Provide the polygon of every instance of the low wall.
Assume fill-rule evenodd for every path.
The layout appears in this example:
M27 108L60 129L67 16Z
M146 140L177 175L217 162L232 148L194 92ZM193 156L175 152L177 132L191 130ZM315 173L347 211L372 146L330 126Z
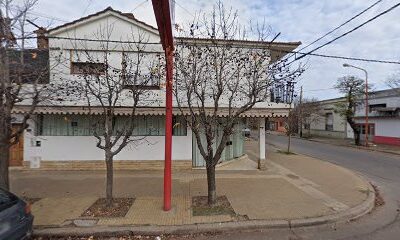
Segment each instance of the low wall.
M105 160L87 160L85 161L40 161L40 167L35 169L44 170L106 170ZM143 161L137 160L138 161L120 160L114 160L113 163L114 170L164 170L164 160ZM182 160L180 161L172 161L172 168L177 170L186 169L192 169L192 160ZM24 161L24 169L31 169L31 162L27 161Z
M329 137L332 138L338 138L342 139L346 138L346 134L345 132L335 131L330 131L322 130L312 129L310 130L311 136ZM309 131L305 129L303 129L303 134L308 135Z

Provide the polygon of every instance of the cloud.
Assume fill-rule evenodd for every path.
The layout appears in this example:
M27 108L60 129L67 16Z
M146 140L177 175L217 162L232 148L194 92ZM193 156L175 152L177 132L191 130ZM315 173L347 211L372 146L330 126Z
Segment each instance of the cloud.
M272 27L275 32L282 32L277 41L302 41L306 45L324 34L374 3L377 0L344 0L340 1L322 0L254 0L250 1L242 0L225 1L226 6L230 5L239 11L240 19L243 23L265 19ZM353 33L318 51L318 53L376 59L400 61L400 26L398 17L400 13L400 7ZM400 69L398 65L381 64L310 57L308 61L308 67L298 84L304 86L305 96L323 99L339 96L337 92L331 88L340 76L351 74L363 77L363 73L355 69L343 68L341 64L345 62L362 67L368 70L370 82L374 84L376 90L386 88L385 81L391 74ZM35 11L67 20L73 20L106 8L111 1L99 0L91 0L81 1L67 0L59 1L41 0ZM139 19L155 26L155 21L150 0L120 0L113 1L111 6L115 9L125 12L132 12ZM176 22L182 24L187 23L196 13L201 12L211 11L215 0L176 0ZM305 50L309 50L341 34L394 5L397 2L388 0L381 3L339 31ZM40 21L48 23L48 19L39 16ZM309 91L315 89L329 89L318 91ZM63 23L54 21L53 23L61 24Z

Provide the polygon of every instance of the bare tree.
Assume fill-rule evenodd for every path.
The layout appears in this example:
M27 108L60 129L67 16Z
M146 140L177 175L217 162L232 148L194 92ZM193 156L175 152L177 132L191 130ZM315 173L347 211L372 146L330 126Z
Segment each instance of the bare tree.
M387 81L387 85L390 87L394 89L397 89L400 93L400 72L398 72L394 74L389 77Z
M76 61L73 65L73 69L80 79L71 84L79 87L78 91L85 96L89 110L91 132L96 139L96 147L104 151L106 167L106 206L111 207L113 200L113 158L130 144L137 144L145 138L144 136L133 136L134 130L137 124L136 117L136 111L139 105L143 107L151 103L151 90L160 86L161 68L162 60L158 52L147 51L149 37L143 31L131 32L132 43L111 44L109 40L113 31L113 26L107 25L100 28L95 35L96 39L100 40L99 49L92 51L86 44L81 42L81 46L76 46L75 57ZM120 116L118 109L125 108L124 116Z
M303 99L301 105L300 103L298 107L300 108L299 115L300 122L305 126L300 126L298 127L302 128L307 125L308 134L308 138L309 137L311 136L310 127L313 123L317 123L320 119L321 115L321 106L320 102L316 99L314 98L310 98L312 99L305 98L306 99Z
M346 95L345 96L346 101L335 104L335 109L341 116L345 117L347 122L348 122L354 133L354 139L356 145L360 145L360 128L356 123L354 119L356 108L361 104L361 100L365 93L365 84L364 80L354 76L346 76L338 79L334 87L341 93Z
M192 130L196 139L197 146L206 163L208 194L208 204L213 206L216 202L216 191L215 168L218 162L230 136L234 131L235 126L240 120L243 114L254 107L258 103L267 101L268 89L275 81L289 81L298 76L301 71L296 70L284 76L283 72L287 69L284 62L279 62L274 65L270 65L270 44L262 41L268 33L268 29L258 29L255 36L261 41L248 43L231 41L235 40L246 40L246 29L239 24L237 11L225 8L222 2L218 2L210 14L204 14L202 19L195 19L191 25L190 32L185 38L181 38L176 41L177 48L175 57L176 75L175 96L181 113L186 116L187 123ZM199 36L205 37L199 40Z
M291 136L298 132L298 126L299 120L300 108L292 108L294 109L289 109L289 113L284 125L286 132L287 137L288 135L288 140L287 149L286 153L291 153L290 149L291 147Z
M9 178L8 173L10 153L10 147L19 142L19 137L28 126L28 121L31 117L39 103L47 99L52 91L47 91L49 86L43 85L48 79L48 51L27 50L25 47L25 37L30 35L25 29L26 22L28 14L36 4L37 0L14 1L12 0L0 0L0 73L1 77L0 88L0 187L9 189ZM13 124L14 118L13 111L18 104L22 104L26 106L25 112L18 120L18 124ZM39 61L44 59L44 63L37 65Z

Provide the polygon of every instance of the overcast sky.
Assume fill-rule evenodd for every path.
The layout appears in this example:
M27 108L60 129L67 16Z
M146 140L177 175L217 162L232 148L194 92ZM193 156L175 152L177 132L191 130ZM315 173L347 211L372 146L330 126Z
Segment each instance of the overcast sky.
M271 26L274 32L282 32L277 41L300 41L306 45L360 12L378 0L270 0L226 0L225 5L238 9L241 21L246 22L250 19L254 21L266 19L267 23ZM400 61L400 7L399 7L351 34L320 50L316 53L375 59ZM387 89L385 82L390 75L400 70L400 65L358 62L312 57L303 60L309 66L297 85L298 89L302 84L305 97L316 97L321 100L341 96L332 87L337 78L345 75L352 74L364 77L363 73L356 69L342 68L344 62L368 69L370 82L374 84L374 90ZM109 6L117 10L134 13L135 17L152 25L156 26L150 0L115 0L111 1L99 0L61 0L57 1L51 0L39 0L39 4L34 10L36 22L45 25L57 26L64 23L101 10ZM176 0L176 22L184 26L197 12L210 10L215 2L214 0ZM328 37L305 50L310 50L314 47L324 43L396 4L395 0L384 0L366 13Z

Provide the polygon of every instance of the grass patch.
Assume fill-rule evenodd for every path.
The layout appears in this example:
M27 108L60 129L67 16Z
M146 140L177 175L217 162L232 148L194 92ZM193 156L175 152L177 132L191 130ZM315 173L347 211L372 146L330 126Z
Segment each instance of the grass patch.
M292 152L290 152L282 150L277 150L277 153L288 155L298 155L296 153Z
M222 215L227 215L236 216L236 215L231 205L226 196L221 196L217 197L216 205L212 206L208 206L208 200L207 196L196 196L192 198L192 212L193 216L201 216Z

